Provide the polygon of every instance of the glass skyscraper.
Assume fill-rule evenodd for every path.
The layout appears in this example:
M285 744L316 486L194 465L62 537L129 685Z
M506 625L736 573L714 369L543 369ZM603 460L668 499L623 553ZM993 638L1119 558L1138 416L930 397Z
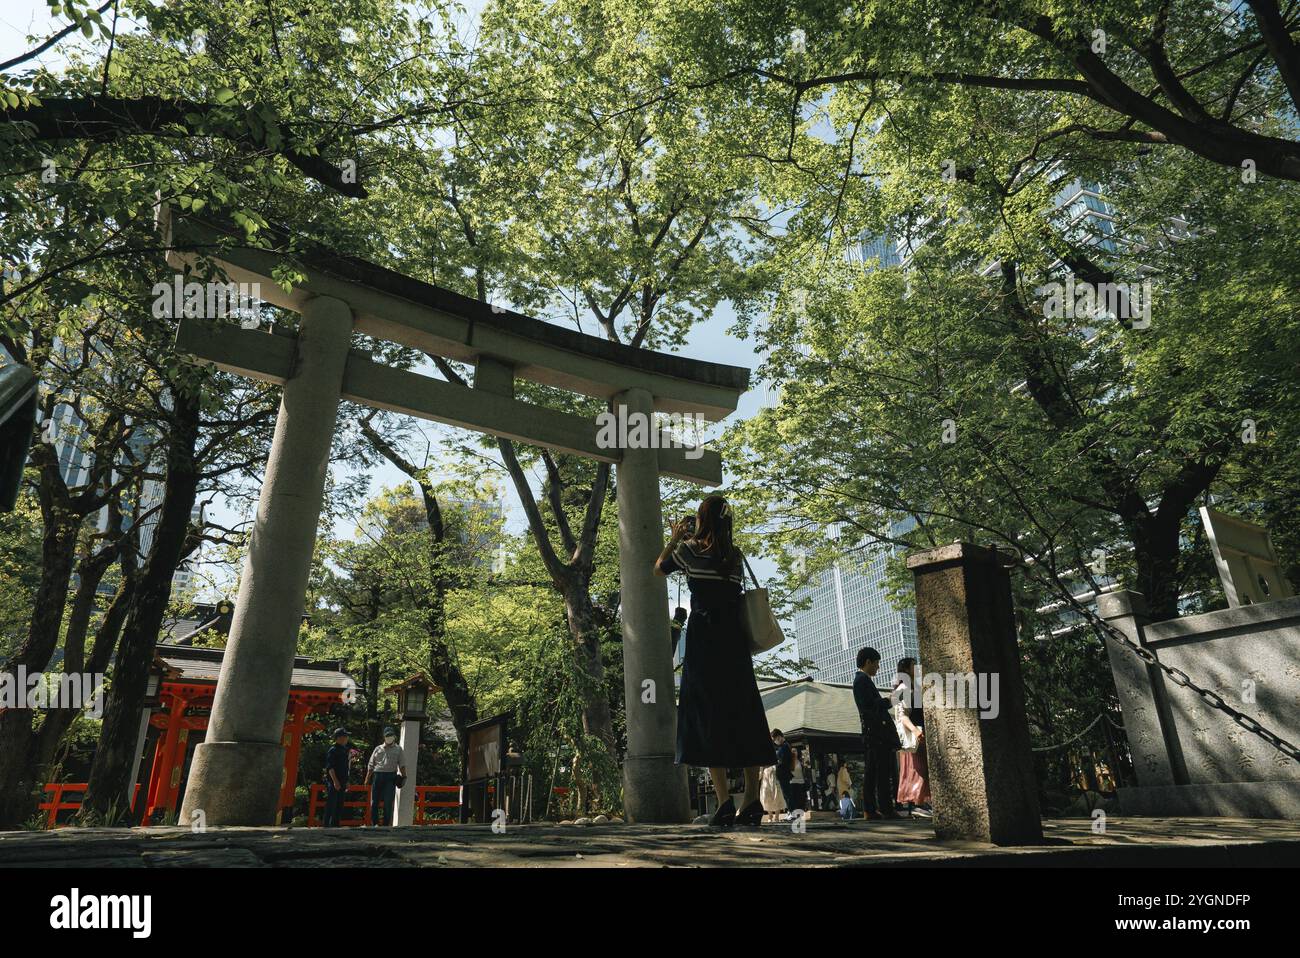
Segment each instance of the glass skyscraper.
M886 268L900 265L902 261L898 251L898 246L890 237L882 235L873 237L865 234L860 239L857 247L853 252L857 253L857 258L867 269Z
M808 606L792 615L796 656L811 660L815 668L812 677L821 682L851 683L856 669L856 654L861 647L871 646L881 653L881 667L875 681L883 690L891 687L898 660L906 656L918 657L915 612L910 606L899 610L890 603L885 586L886 564L890 557L903 551L900 546L870 542L849 550L843 558L821 573L819 577L796 593L796 599L810 599ZM898 536L912 525L910 520L895 525L891 532Z

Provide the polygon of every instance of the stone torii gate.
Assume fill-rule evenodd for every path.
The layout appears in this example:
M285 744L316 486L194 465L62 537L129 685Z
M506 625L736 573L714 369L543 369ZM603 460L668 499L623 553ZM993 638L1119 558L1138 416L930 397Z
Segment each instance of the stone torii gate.
M233 283L260 283L261 299L301 314L297 335L187 317L180 320L176 347L202 363L284 387L228 644L215 694L206 740L195 751L180 820L190 823L200 810L209 825L265 825L275 823L284 770L281 734L338 406L341 399L614 463L619 497L619 551L628 746L624 766L625 810L631 822L674 823L690 819L685 769L674 765L676 717L665 582L651 571L664 536L658 475L667 474L707 486L721 483L721 463L717 452L664 447L607 448L594 421L518 400L512 384L520 378L610 400L618 417L657 412L692 414L714 422L732 413L748 384L749 370L646 351L506 311L363 261L297 242L290 257L288 238L272 231L276 248L251 248L234 241L228 230L162 210L160 217L171 265L179 269L202 260L217 263ZM374 363L349 345L354 331L474 365L473 388ZM288 261L306 277L287 293L272 279L275 267ZM642 700L645 679L655 683L654 703Z

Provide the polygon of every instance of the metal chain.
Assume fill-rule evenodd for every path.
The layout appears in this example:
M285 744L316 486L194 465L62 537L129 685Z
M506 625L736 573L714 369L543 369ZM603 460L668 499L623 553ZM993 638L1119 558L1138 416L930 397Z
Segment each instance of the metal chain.
M1088 733L1103 717L1105 713L1099 713L1097 717L1085 728L1073 737L1063 742L1054 745L1036 748L1032 748L1031 751L1036 753L1052 751L1066 746L1078 740Z
M1171 681L1194 692L1211 707L1228 715L1236 724L1262 739L1274 748L1293 760L1300 763L1300 748L1263 726L1256 720L1231 706L1216 692L1199 686L1182 670L1159 661L1151 651L1139 645L1117 629L1102 620L1089 610L1084 609L1084 614L1101 629L1103 635L1121 643L1145 662L1158 668L1168 675Z
M1083 605L1056 579L1055 583L1064 594L1066 600L1076 613L1093 624L1102 636L1118 642L1128 649L1149 665L1153 665L1168 675L1175 684L1190 689L1211 707L1229 716L1236 724L1260 738L1274 748L1294 761L1300 762L1300 748L1227 703L1220 695L1195 683L1183 670L1161 663L1151 651L1139 645L1122 632L1099 617L1094 610Z

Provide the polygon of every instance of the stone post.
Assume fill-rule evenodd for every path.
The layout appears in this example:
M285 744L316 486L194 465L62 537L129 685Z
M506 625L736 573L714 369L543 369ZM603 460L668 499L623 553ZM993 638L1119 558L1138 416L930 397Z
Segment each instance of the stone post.
M133 811L137 811L136 804L137 791L136 786L139 780L140 767L145 750L151 718L153 711L152 706L144 706L141 710L140 722L138 728L134 758L132 764L128 787L131 798ZM140 794L147 798L147 782L146 786L138 790Z
M282 741L290 683L352 327L352 315L345 302L318 296L303 306L294 372L285 385L228 642L216 690L206 741L196 748L180 821L190 823L194 811L202 809L209 825L270 825L276 821L281 787L285 774Z
M1188 784L1188 775L1162 672L1155 666L1147 664L1130 649L1109 638L1105 643L1123 715L1125 731L1133 757L1138 784L1144 787ZM1145 628L1149 620L1144 596L1137 592L1121 590L1099 595L1096 602L1099 616L1135 644L1147 648Z
M394 820L395 825L412 825L414 821L418 756L422 722L417 719L405 719L401 725L399 742L406 770L405 784L397 790L396 805Z
M907 565L914 575L920 664L923 670L922 687L934 679L943 688L981 689L993 693L986 709L978 701L924 698L926 748L933 799L935 832L939 838L984 841L999 845L1036 844L1043 841L1008 574L1004 557L991 549L959 542L908 557Z
M669 632L668 590L666 581L655 574L652 567L663 546L664 537L657 448L623 448L616 473L619 526L619 556L627 737L628 744L624 767L624 806L629 823L681 823L691 820L685 766L675 765L676 709ZM630 424L642 415L652 422L652 397L646 390L634 387L615 398L615 414Z

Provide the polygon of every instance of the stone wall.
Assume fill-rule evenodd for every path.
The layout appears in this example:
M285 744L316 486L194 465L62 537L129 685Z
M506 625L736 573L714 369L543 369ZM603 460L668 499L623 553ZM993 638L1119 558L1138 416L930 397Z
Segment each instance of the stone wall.
M1116 642L1106 643L1136 767L1138 787L1119 790L1121 810L1136 814L1205 814L1300 818L1300 764L1204 701L1199 694L1181 685ZM1098 597L1100 616L1133 641L1150 650L1160 663L1182 670L1195 683L1218 694L1228 704L1290 742L1300 745L1300 596L1150 624L1142 595L1122 590Z

